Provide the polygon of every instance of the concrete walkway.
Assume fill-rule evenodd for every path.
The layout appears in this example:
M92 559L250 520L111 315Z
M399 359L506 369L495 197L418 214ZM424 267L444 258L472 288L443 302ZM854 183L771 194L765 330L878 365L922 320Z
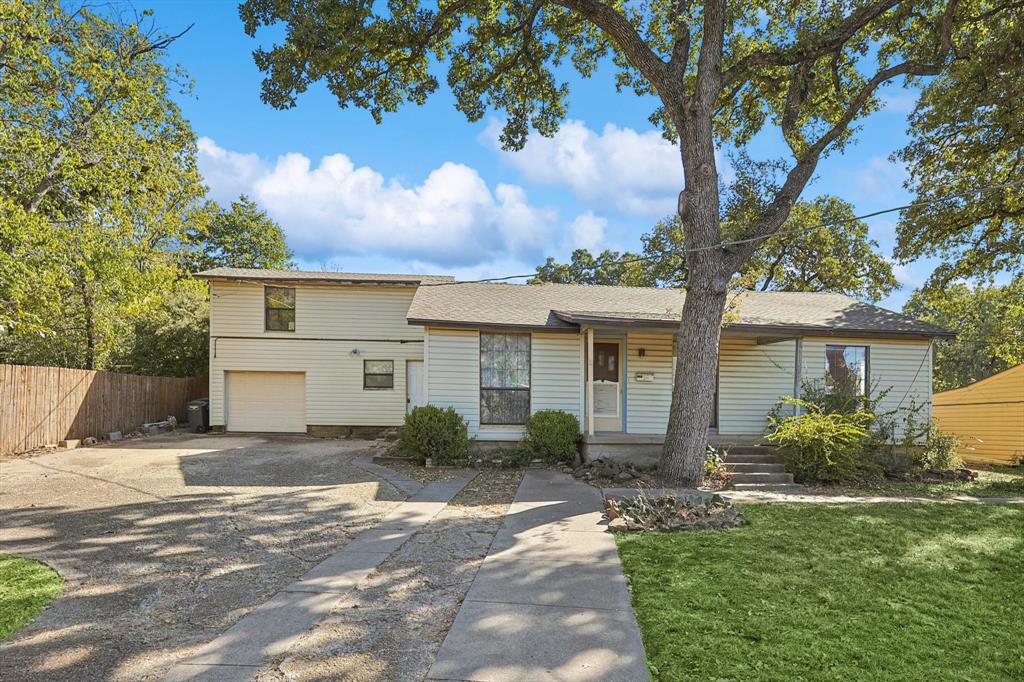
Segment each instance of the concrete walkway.
M648 679L644 650L614 540L601 523L602 492L561 473L542 470L529 470L505 518L428 675L429 680L501 681L506 680L611 680L635 682Z
M436 481L423 487L384 517L377 526L361 533L302 577L253 610L211 642L201 648L190 658L174 666L162 680L166 682L241 682L250 680L269 658L283 654L307 631L328 614L344 596L414 534L441 512L447 504L474 476L476 472L469 472L452 480Z

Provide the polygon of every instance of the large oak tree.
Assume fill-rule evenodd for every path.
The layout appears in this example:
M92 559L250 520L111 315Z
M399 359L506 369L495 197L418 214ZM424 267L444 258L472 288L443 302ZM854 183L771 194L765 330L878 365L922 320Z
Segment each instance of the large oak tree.
M444 61L457 108L474 121L491 109L504 113L503 146L519 150L532 130L551 136L566 113L569 90L563 69L568 64L587 77L608 57L618 69L617 85L655 98L651 117L679 147L682 177L678 205L686 246L687 291L678 336L678 361L662 463L663 475L690 486L701 480L722 322L731 278L784 223L824 156L851 142L858 120L879 107L878 89L887 83L943 74L956 57L971 54L971 26L1004 20L1003 13L1020 11L1014 0L866 0L769 2L765 0L611 0L446 0L437 3L407 0L373 3L362 0L247 0L240 11L251 36L262 26L283 24L285 42L255 53L256 64L267 73L262 96L271 105L288 108L311 83L323 80L342 106L365 107L377 120L407 102L420 104L439 87L436 62ZM723 142L741 147L766 126L775 129L789 147L789 158L762 163L760 176L740 174L735 187L723 189L714 152ZM731 206L743 205L747 220L723 222Z

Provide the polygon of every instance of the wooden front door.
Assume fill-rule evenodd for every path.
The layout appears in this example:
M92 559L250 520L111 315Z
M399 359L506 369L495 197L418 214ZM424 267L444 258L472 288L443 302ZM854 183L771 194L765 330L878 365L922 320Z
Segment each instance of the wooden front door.
M623 396L622 387L622 344L618 341L594 341L594 393L594 425L596 431L621 431L622 427Z

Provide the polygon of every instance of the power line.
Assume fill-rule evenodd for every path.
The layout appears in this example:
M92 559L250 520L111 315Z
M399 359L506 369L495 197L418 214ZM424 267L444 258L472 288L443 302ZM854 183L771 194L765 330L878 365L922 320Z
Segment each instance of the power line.
M959 193L948 194L942 197L916 201L908 204L880 210L840 220L797 228L776 231L768 235L735 240L726 240L714 245L681 249L673 253L680 255L725 248L732 246L767 240L780 235L798 233L807 230L834 227L912 208L932 205L950 201L954 199L986 192L1015 187L1024 186L1024 179L1016 182L985 186ZM535 271L530 273L478 279L428 283L420 283L420 287L441 286L450 286L464 284L498 282L535 277L539 274ZM603 262L581 268L590 270L613 265L624 265L660 259L663 256L642 256Z

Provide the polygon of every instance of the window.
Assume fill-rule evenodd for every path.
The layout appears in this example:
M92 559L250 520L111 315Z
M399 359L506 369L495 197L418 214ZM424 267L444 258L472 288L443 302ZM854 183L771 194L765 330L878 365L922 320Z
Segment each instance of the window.
M480 333L480 424L513 425L525 424L530 412L531 336L527 333Z
M295 288L265 286L265 331L295 331Z
M364 389L392 389L394 386L394 362L391 360L364 360Z
M868 346L826 345L826 374L825 379L827 392L835 394L866 395L868 370Z

